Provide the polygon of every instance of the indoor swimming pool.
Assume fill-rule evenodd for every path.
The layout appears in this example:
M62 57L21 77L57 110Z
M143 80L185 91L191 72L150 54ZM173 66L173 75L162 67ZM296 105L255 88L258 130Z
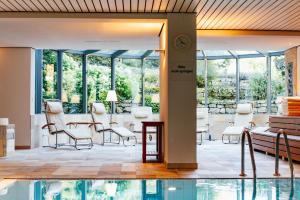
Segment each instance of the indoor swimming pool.
M296 180L292 181L288 179L258 179L255 181L252 179L182 179L144 180L23 180L8 179L0 181L0 199L3 200L115 200L119 199L126 200L186 200L251 200L283 200L287 199L300 200L300 180Z

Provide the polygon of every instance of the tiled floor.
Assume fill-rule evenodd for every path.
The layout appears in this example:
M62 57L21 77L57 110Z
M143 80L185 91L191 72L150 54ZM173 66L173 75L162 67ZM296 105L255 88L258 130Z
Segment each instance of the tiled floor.
M43 148L30 150L18 150L12 155L6 158L0 158L0 178L24 178L28 179L51 178L75 179L80 178L92 179L96 178L103 179L123 179L127 178L131 179L140 178L237 178L240 170L240 145L225 145L218 141L211 142L205 141L203 145L198 146L198 156L199 169L195 170L166 170L162 164L141 164L141 146L130 147L126 147L119 145L96 146L91 150L82 150L78 151L70 148L56 150L47 148ZM257 165L257 173L259 178L273 177L274 167L274 157L259 153L255 153ZM287 161L280 161L280 171L283 177L289 177L289 169ZM247 152L246 163L246 171L251 178L251 163ZM295 164L295 175L300 178L300 165Z

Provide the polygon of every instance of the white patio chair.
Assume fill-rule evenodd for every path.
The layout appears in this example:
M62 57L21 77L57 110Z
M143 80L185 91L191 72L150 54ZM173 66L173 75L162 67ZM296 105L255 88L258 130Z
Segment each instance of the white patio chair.
M252 128L256 125L255 124L253 121L253 112L252 105L250 104L238 104L237 107L235 116L233 122L229 122L231 123L231 126L227 127L222 134L222 142L225 144L238 144L240 141L240 137L242 133L245 128ZM231 142L231 137L233 136L238 138L236 142ZM228 138L228 142L225 142L224 139L225 136L229 137Z
M51 135L55 135L55 147L50 145L46 147L50 147L57 148L60 146L73 146L77 149L83 149L78 147L82 146L86 146L90 149L93 147L92 134L88 129L79 128L78 125L91 125L91 123L89 122L73 122L65 123L62 102L59 100L48 100L44 102L45 109L45 113L47 124L46 124L41 128L43 129L48 128L49 134ZM59 134L63 134L68 136L69 140L69 144L63 143L58 143L58 136ZM74 142L74 144L71 144L71 138ZM78 143L78 141L82 141L86 143Z
M200 146L202 144L203 138L203 134L208 134L209 132L209 121L208 108L197 108L197 138L197 142ZM200 137L200 141L198 143L198 136Z
M119 127L117 122L110 121L110 117L107 114L105 107L103 103L92 103L91 106L91 113L94 127L96 132L101 133L102 133L103 139L102 146L106 143L113 143L120 144L120 140L122 139L123 145L126 146L125 141L125 140L129 141L131 137L132 138L136 141L135 142L136 145L137 141L135 134L131 131L124 127L120 126ZM112 141L112 133L115 133L118 137L119 141L117 143ZM110 138L109 142L105 142L105 132L109 131L110 135L109 139Z

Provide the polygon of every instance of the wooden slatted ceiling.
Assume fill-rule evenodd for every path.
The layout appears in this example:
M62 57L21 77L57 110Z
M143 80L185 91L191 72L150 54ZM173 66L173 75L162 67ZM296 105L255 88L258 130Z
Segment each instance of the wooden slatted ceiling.
M134 13L138 12L143 13L178 13L195 12L197 16L197 29L224 29L259 30L295 30L300 31L300 0L0 0L0 12L77 12L79 13L84 12L125 13Z

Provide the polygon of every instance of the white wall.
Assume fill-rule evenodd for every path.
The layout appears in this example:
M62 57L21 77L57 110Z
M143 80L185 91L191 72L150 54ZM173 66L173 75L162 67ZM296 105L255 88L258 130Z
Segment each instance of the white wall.
M31 146L31 115L34 114L34 89L35 91L34 82L34 50L31 48L0 48L0 92L1 96L0 101L0 117L8 117L11 123L16 124L16 146L25 147L27 148Z

